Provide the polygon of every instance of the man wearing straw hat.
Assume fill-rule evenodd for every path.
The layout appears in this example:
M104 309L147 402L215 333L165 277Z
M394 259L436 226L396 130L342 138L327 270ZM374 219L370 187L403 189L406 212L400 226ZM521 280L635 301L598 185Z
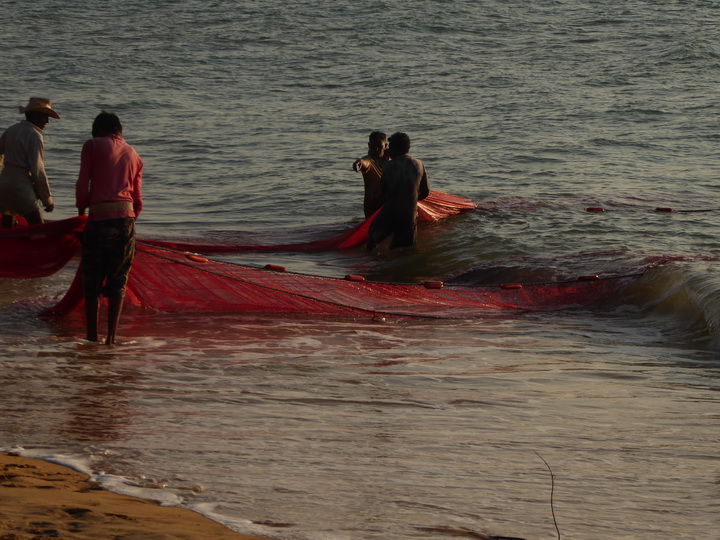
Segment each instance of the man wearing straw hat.
M12 227L16 216L23 216L29 225L43 224L39 201L47 212L53 212L54 205L44 164L44 143L42 133L50 118L60 119L59 114L53 110L50 101L44 98L31 97L26 107L20 106L20 112L25 114L26 119L8 128L0 137L0 157L3 161L3 166L0 172L0 212L2 216L2 228Z

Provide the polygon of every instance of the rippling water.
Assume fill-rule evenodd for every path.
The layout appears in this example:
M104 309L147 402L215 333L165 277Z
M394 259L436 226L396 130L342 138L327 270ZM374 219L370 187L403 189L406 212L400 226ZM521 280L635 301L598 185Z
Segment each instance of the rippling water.
M717 461L720 315L717 236L720 208L716 187L720 8L710 1L419 1L406 5L395 2L162 1L110 3L51 0L34 6L9 0L0 26L4 61L0 89L0 127L19 119L13 108L34 94L49 97L64 118L45 128L47 166L56 200L55 219L71 217L80 147L102 107L120 114L127 139L145 159L145 210L138 223L139 235L173 237L299 238L341 228L362 219L362 181L349 165L364 152L370 130L408 131L414 155L426 162L432 188L475 199L479 211L421 228L418 249L398 255L372 255L360 249L334 253L237 255L234 262L283 264L293 270L335 276L351 272L399 282L438 278L484 283L503 277L530 283L593 273L621 273L643 261L663 261L620 295L584 309L549 313L505 313L478 321L407 321L126 313L119 332L127 343L113 350L83 344L80 320L39 321L34 313L66 290L73 266L48 279L0 282L2 445L85 465L110 485L199 509L236 528L281 538L348 539L450 538L479 532L532 539L556 537L550 506L550 464L555 480L554 508L563 538L716 538L720 515Z

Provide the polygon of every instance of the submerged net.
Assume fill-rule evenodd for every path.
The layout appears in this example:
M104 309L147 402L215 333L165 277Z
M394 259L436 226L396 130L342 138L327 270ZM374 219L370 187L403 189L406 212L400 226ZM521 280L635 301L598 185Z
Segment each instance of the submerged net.
M367 241L369 226L377 212L359 224L340 234L329 238L306 242L274 245L236 244L230 242L210 243L206 241L182 242L167 240L143 239L148 244L178 250L184 250L205 253L228 253L242 251L278 251L311 252L346 249L362 245ZM418 202L418 222L433 222L474 209L476 205L469 199L431 190L429 195L423 200Z
M0 229L0 246L2 253L0 264L0 278L19 279L46 277L62 269L80 248L80 238L87 220L86 215L73 218L31 226L22 226L10 229ZM166 248L207 253L227 253L241 251L322 251L349 248L364 244L367 239L371 217L339 235L310 242L276 245L239 245L226 240L223 244L200 241L191 243L145 239L146 243ZM470 199L432 191L425 200L418 204L418 221L432 222L476 208Z
M547 284L474 287L450 286L437 281L420 284L370 283L357 276L334 278L288 273L277 267L260 268L210 260L196 255L140 244L137 251L127 290L125 306L172 312L224 312L247 311L273 313L292 313L343 316L380 316L469 319L488 316L490 312L500 310L521 310L542 311L586 305L617 293L637 276L631 276ZM45 315L62 315L77 309L82 305L82 278L80 269L66 296Z

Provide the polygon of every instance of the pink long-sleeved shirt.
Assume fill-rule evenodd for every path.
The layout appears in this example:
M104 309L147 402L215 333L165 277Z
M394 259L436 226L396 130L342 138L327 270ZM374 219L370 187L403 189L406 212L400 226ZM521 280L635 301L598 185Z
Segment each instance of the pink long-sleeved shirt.
M130 217L136 218L142 210L142 173L143 163L136 151L119 135L112 134L107 136L90 139L85 142L82 149L80 170L76 186L76 206L81 212L90 207L89 220L100 220ZM94 206L106 203L124 203L132 203L132 209L120 210L93 209Z

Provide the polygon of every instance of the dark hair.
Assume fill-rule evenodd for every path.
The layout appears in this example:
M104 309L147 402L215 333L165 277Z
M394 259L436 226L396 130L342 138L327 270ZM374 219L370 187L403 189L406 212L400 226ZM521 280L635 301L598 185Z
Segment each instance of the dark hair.
M122 126L120 122L119 117L115 114L104 111L97 115L92 124L92 133L93 137L101 136L109 134L114 134L118 135L122 134Z
M386 139L386 135L384 132L378 131L373 131L369 136L369 143L374 144L384 143Z
M397 132L390 136L388 140L390 147L394 150L398 152L398 155L407 154L410 149L410 140L409 136L405 133Z

